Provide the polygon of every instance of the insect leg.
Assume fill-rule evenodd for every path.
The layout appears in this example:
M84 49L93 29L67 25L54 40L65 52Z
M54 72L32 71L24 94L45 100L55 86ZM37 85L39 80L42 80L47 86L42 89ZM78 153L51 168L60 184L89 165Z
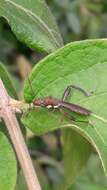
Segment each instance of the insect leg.
M75 121L75 117L71 115L67 112L63 111L60 107L59 110L62 114L61 121L65 120L64 119L64 117L65 117L71 121L75 122L73 121Z
M64 92L62 98L63 101L65 101L71 92L72 89L75 89L79 91L84 94L84 95L88 97L89 95L90 97L90 93L87 92L83 89L77 86L73 85L69 85L69 87L68 85Z

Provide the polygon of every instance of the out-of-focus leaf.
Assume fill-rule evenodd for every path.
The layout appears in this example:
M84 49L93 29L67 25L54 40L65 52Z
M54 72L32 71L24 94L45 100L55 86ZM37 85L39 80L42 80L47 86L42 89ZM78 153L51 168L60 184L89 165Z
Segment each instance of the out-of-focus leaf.
M25 0L0 0L0 15L6 19L14 32L18 39L25 43L30 47L34 49L38 49L42 51L51 52L55 50L63 45L61 36L60 35L58 28L54 19L44 0L31 0L33 1Z
M101 25L101 20L100 20L96 17L92 18L94 17L90 18L89 24L88 27L88 32L90 40L92 38L100 38L101 36L100 37Z
M10 96L14 98L17 98L17 95L15 89L13 85L13 83L8 72L7 71L4 65L0 62L0 77L2 80Z
M81 30L81 27L80 22L78 17L75 13L71 12L68 12L66 16L67 18L69 28L75 33L78 34L80 34Z
M4 26L4 22L3 21L5 20L0 19L0 60L4 62L5 63L9 62L8 61L8 57L11 53L13 50L14 49L16 48L17 42L16 44L17 40L16 39L10 30L6 28L5 30Z
M104 174L99 160L96 154L94 153L90 158L88 161L87 165L86 166L82 171L80 176L79 176L74 184L70 187L68 188L71 190L78 190L83 188L81 187L85 188L87 186L86 190L88 187L89 185L89 188L91 184L93 189L95 186L100 188L103 189L101 188L106 188L107 186L107 181L105 176L104 178Z
M64 166L65 172L64 170L65 181L65 186L64 188L64 184L62 189L66 190L70 183L71 184L72 184L77 176L82 167L84 166L88 159L90 155L92 150L90 144L80 135L74 131L70 129L66 130L63 130L63 144L64 152Z
M79 184L73 187L72 186L68 189L66 190L106 190L107 188L107 187L101 186L96 184L90 183L83 183L81 184L80 182Z
M3 190L14 190L14 189L16 182L17 174L17 170L15 154L12 149L10 144L4 134L0 132L0 189Z
M27 190L28 189L26 184L25 179L22 173L22 171L19 172L19 173L17 182L15 190Z
M60 7L64 9L68 8L69 4L69 0L64 1L66 0L54 0L55 4L56 4Z
M89 160L86 168L85 169L84 174L83 172L83 177L87 176L88 178L87 182L90 183L92 182L93 179L93 183L98 184L102 186L103 186L107 187L107 179L104 175L103 169L100 163L100 161L97 156L96 154L95 154L91 156ZM81 182L85 180L82 180L80 179Z
M100 3L86 2L87 6L88 9L90 9L88 10L93 12L96 13L100 13L102 9L102 4L103 6L102 2L100 5Z

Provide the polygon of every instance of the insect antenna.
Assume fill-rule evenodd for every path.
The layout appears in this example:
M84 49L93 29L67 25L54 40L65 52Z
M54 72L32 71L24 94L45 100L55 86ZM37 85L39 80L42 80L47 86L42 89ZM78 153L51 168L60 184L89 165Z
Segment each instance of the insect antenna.
M35 99L36 95L36 93L35 93L30 80L29 75L28 77L28 81L30 88L32 92L33 99ZM39 93L43 99L43 97L42 93L40 93L39 91Z
M36 95L32 86L29 76L28 77L28 82L32 93L33 99L34 99Z

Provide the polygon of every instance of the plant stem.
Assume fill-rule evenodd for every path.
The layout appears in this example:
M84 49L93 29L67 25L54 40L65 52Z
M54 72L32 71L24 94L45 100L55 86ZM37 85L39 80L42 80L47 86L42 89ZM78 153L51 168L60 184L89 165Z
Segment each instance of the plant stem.
M0 79L0 114L2 117L5 123L7 128L12 142L15 150L23 172L27 185L29 190L41 190L41 188L35 172L30 156L22 134L18 123L14 112L13 111L13 110L9 104L10 98L4 86L2 81Z

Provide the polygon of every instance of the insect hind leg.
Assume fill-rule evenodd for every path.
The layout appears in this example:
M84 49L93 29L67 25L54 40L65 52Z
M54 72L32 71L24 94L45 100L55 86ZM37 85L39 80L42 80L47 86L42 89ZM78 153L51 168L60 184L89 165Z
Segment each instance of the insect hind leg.
M90 97L90 93L86 92L85 90L80 87L74 85L71 85L67 86L67 87L64 92L62 98L63 101L67 101L66 100L70 94L73 88L74 89L75 89L79 91L84 94L84 95L88 97L89 95Z

